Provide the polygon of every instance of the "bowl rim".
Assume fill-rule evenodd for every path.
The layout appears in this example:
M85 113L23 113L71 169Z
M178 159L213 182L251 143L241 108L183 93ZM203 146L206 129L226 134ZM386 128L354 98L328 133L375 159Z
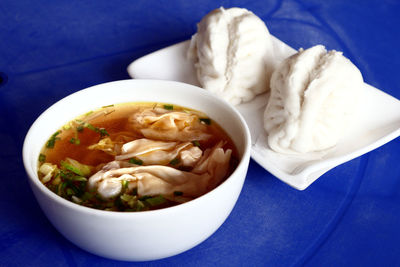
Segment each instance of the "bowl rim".
M235 107L223 99L216 97L206 90L196 86L180 82L165 80L139 79L127 79L97 84L77 91L62 98L51 105L37 117L30 127L24 139L22 151L23 163L31 186L35 186L40 192L44 194L53 201L57 202L59 205L64 206L75 211L92 215L111 217L137 217L156 216L167 213L197 205L200 201L216 194L229 184L240 170L248 167L248 163L250 159L251 141L251 135L247 124L241 114L237 111ZM243 153L237 166L230 176L225 179L220 185L208 192L190 201L170 207L154 210L135 212L109 211L91 208L74 203L56 194L46 187L39 179L36 172L33 169L30 163L29 151L30 152L29 142L34 131L37 126L47 114L52 112L52 109L60 105L67 99L74 97L79 94L94 90L98 87L102 87L114 85L120 83L140 83L154 83L167 84L178 87L183 86L188 88L196 92L196 94L215 98L216 101L226 106L231 112L233 116L237 118L243 131L244 137L244 148ZM128 101L121 103L130 103Z

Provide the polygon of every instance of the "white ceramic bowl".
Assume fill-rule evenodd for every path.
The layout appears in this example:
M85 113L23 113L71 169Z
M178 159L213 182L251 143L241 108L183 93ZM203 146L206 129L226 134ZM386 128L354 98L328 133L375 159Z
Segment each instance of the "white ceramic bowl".
M226 102L214 97L206 91L194 86L177 82L154 80L125 80L102 84L82 90L62 99L44 112L33 124L27 134L23 148L23 160L31 187L43 211L54 226L69 240L83 249L95 254L105 257L120 260L137 261L154 260L178 254L191 248L203 241L216 231L229 215L241 191L248 167L250 155L250 135L249 130L242 116ZM173 207L152 211L136 212L117 212L97 210L77 205L58 196L45 187L38 179L37 170L39 153L48 138L58 129L67 122L80 115L97 108L111 104L142 101L161 102L175 104L203 111L225 129L237 146L241 160L233 174L224 182L214 190L190 202Z

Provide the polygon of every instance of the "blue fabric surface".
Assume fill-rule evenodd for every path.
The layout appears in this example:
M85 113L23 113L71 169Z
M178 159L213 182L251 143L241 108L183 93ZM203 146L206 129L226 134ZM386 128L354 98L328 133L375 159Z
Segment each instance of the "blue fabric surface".
M271 33L296 49L321 43L332 49L340 50L360 68L366 82L399 99L400 95L400 52L400 2L393 0L378 1L312 0L252 1L144 1L5 1L0 4L0 159L0 266L122 266L131 264L101 258L81 250L61 236L52 226L41 211L29 187L23 166L21 153L24 136L37 116L56 101L73 92L98 83L129 78L125 67L133 60L158 49L189 38L196 31L196 23L209 11L220 6L228 7L237 6L251 10L265 21ZM200 266L214 265L223 266L285 266L296 265L319 266L400 266L400 140L396 139L383 147L331 170L303 192L292 189L275 178L256 163L251 161L244 188L232 213L218 231L203 243L185 253L162 260L136 264L148 266L181 265Z

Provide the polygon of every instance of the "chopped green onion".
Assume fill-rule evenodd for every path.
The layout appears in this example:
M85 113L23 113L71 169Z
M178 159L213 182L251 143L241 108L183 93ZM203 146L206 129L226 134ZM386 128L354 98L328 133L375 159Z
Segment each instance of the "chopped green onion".
M78 131L79 133L78 129L76 132L75 130L75 136L70 139L69 142L72 144L79 145L80 143L80 139L78 137Z
M51 136L46 145L46 148L54 148L55 143L58 139L59 140L61 139L58 137L56 136L62 132L60 131L58 131L56 132Z
M90 175L91 171L91 170L90 166L83 164L82 164L75 160L68 158L66 158L65 161L61 161L61 166L70 171L80 176L85 176L83 177Z
M64 191L64 190L67 185L67 183L65 182L63 182L59 184L57 188L57 194L61 196Z
M63 171L65 170L60 170L60 177L65 180L70 180L73 175L71 172Z
M174 106L172 105L166 104L162 107L164 107L164 109L169 110L173 110Z
M81 182L86 182L87 180L87 178L82 176L73 176L71 180Z
M101 107L104 108L113 107L115 105L113 104L109 105L108 105Z
M130 181L125 180L121 180L121 182L123 189L127 190L126 189L128 188L129 182Z
M84 129L85 128L81 125L77 126L76 128L78 132L82 132Z
M166 203L166 199L160 195L161 196L158 196L146 199L145 201L152 206L155 206L163 204L165 201Z
M91 124L87 122L86 122L82 125L85 127L95 132L100 134L101 138L103 138L105 136L109 136L109 134L104 128L100 128L96 127ZM78 130L79 132L79 129Z
M138 165L142 165L143 163L143 161L139 159L135 158L131 158L129 161L129 163L135 164Z
M151 196L146 195L141 197L140 196L139 200L143 201L148 199L153 197Z
M60 176L60 172L58 170L57 173L56 173L52 182L53 185L57 185L60 184L61 180Z
M67 188L66 192L68 196L69 195L74 195L74 190L70 189L72 188Z
M192 141L192 144L195 146L200 147L200 145L199 141L195 140L196 141Z
M100 133L102 139L104 136L109 136L109 133L103 128L99 128L101 129L97 128L98 130L96 131Z
M84 123L84 127L85 127L91 130L96 132L96 126L95 128L92 124L86 122Z
M200 118L200 122L204 123L208 125L212 124L211 123L211 120L208 118Z
M128 194L122 194L120 197L122 201L128 202L133 199L133 196L132 196Z
M177 196L182 196L183 194L183 192L179 191L174 191L174 195Z
M132 208L136 205L137 205L137 196L128 195L129 197L129 201L128 199L127 203L131 209Z
M178 158L176 158L170 161L171 166L172 165L176 165L180 163L180 159Z
M73 183L69 180L68 180L66 181L65 182L66 186L68 186L68 188L72 189L74 193L75 194L79 196L83 194L83 192Z
M72 137L69 141L71 144L79 145L80 143L80 139Z
M41 163L45 162L46 158L47 157L43 154L40 154L39 157L39 162L43 162Z
M83 174L80 169L64 161L61 161L60 163L63 168L64 166L64 168L77 174L82 176Z
M144 210L146 206L144 204L142 201L138 200L136 203L136 211L140 211Z

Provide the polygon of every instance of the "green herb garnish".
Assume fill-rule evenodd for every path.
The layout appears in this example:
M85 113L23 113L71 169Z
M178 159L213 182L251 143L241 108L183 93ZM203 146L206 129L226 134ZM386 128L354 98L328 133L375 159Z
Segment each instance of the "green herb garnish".
M133 199L133 196L126 194L122 194L120 197L122 201L128 202Z
M59 135L61 132L62 131L58 131L56 132L51 136L46 145L46 148L54 148L55 142L58 140L60 140L60 138L56 136Z
M152 196L146 195L141 197L140 196L139 200L144 201L150 198L152 198Z
M71 179L72 181L85 182L87 181L87 178L82 176L73 176Z
M63 182L59 184L57 188L57 194L61 196L62 196L63 193L65 188L67 185L67 183L65 182Z
M80 143L80 139L76 138L72 137L74 138L72 138L68 141L72 144L79 145Z
M141 211L146 209L146 207L142 201L138 200L136 203L136 205L135 210L137 211Z
M61 166L70 171L80 176L81 176L85 177L90 175L91 171L91 170L90 166L80 163L78 161L68 158L66 158L66 160L60 162Z
M66 194L70 196L70 195L74 195L74 193L75 193L73 189L69 188L67 188L66 193Z
M163 204L163 203L167 201L166 200L163 196L159 195L161 196L158 196L146 199L145 201L152 206L155 206Z
M81 176L83 175L83 174L80 169L64 161L61 161L61 166L70 171Z
M211 123L211 120L208 118L200 118L200 122L204 123L208 125L212 124Z
M180 163L180 159L178 158L176 158L170 161L171 166L172 165L176 165Z
M163 109L169 110L173 110L174 106L169 104L165 104L163 107L165 108Z
M109 136L109 133L103 128L95 128L97 129L96 132L99 132L101 137L102 138L106 136Z
M104 108L113 107L115 105L113 104L109 105L108 105L101 107Z
M103 138L105 136L109 136L109 133L104 129L106 128L102 128L96 127L91 124L87 122L86 122L82 125L85 127L95 132L100 134L101 138Z
M143 163L143 161L139 159L135 158L131 158L129 161L129 163L135 164L138 165L142 165Z
M199 141L195 140L196 141L192 141L192 144L195 146L200 147L200 145Z
M83 125L80 125L76 127L76 129L78 132L82 132L84 129Z
M83 186L81 185L77 186L75 183L70 180L67 180L60 184L61 186L61 187L59 186L58 190L58 194L62 196L65 194L67 194L67 196L74 195L78 196L79 198L82 194L83 195L85 187L86 187L86 183L80 183L84 185Z
M92 124L86 122L84 123L84 127L85 127L93 131L97 132L97 128L92 125Z
M41 163L45 162L46 158L47 157L43 154L40 154L39 157L39 162L43 162Z
M126 190L128 188L129 182L126 180L121 180L121 183L124 190Z

